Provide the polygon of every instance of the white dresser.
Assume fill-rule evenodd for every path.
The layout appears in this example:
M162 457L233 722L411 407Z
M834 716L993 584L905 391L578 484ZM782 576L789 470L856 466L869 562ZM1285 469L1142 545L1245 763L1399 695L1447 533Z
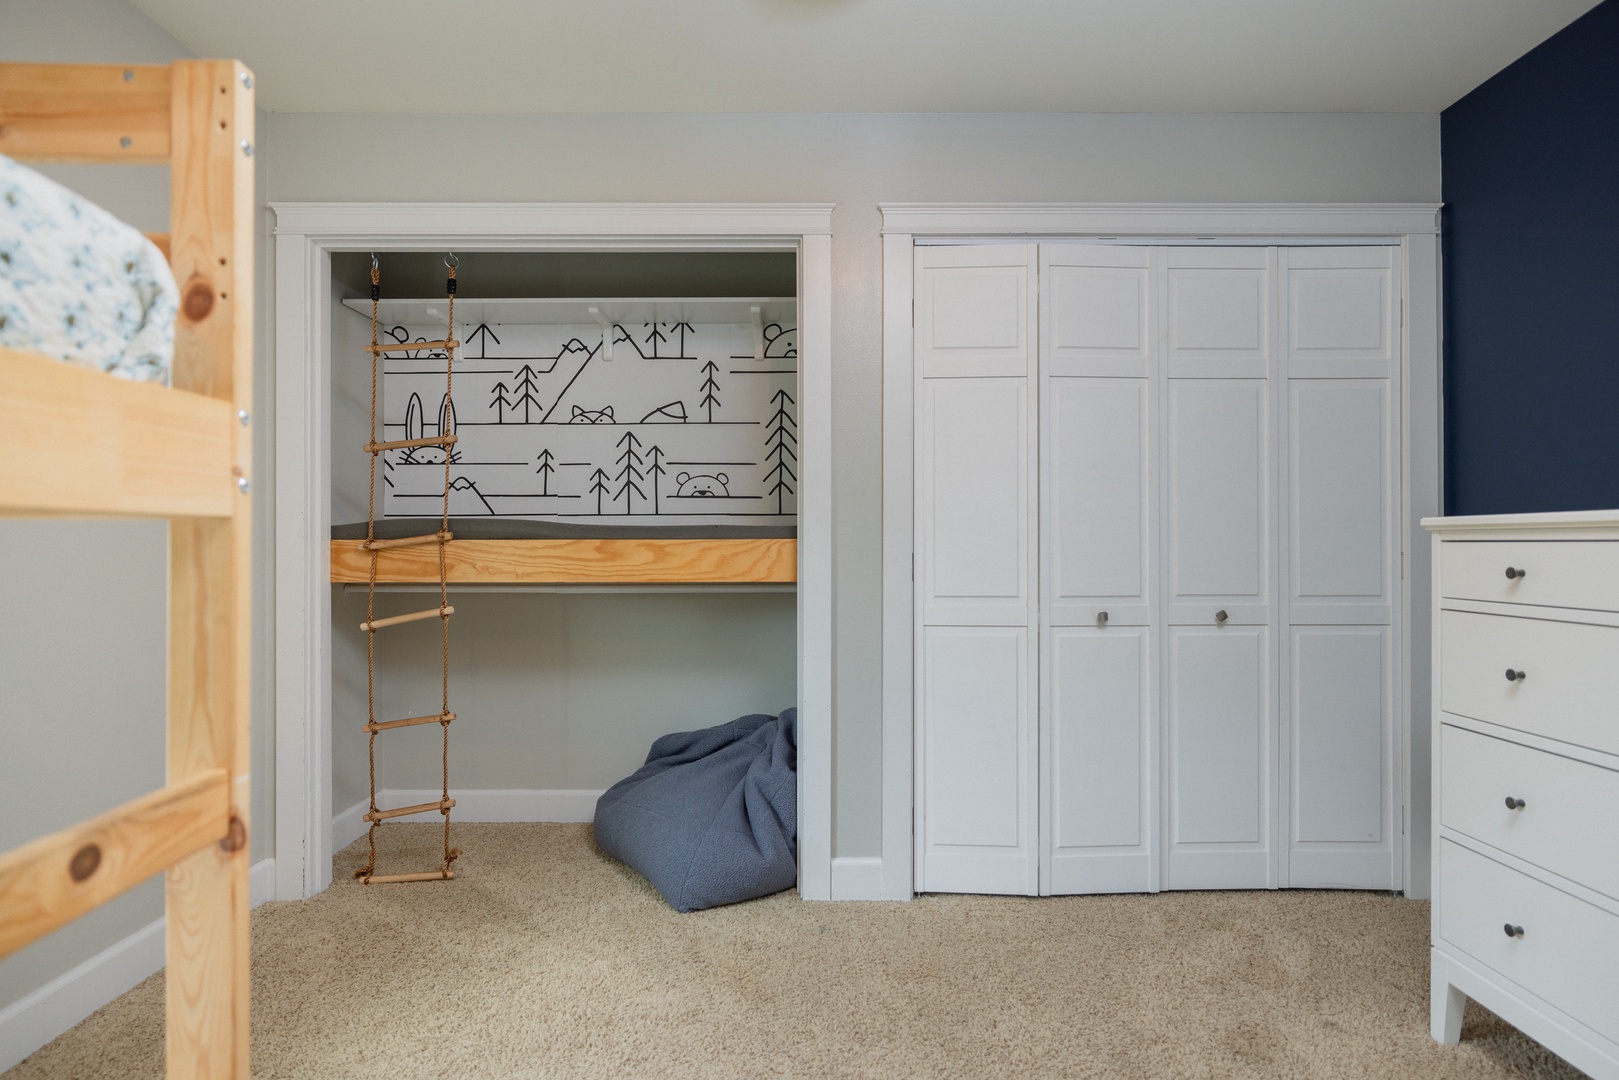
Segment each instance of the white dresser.
M1434 536L1434 663L1432 1013L1432 1037L1447 1044L1459 1041L1464 1001L1469 996L1594 1077L1619 1079L1619 510L1574 513L1438 518L1422 522Z

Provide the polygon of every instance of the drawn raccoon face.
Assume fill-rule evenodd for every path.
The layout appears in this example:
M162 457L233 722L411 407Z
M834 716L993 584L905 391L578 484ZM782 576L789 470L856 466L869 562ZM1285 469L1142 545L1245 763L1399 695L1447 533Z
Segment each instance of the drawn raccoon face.
M678 487L676 497L728 496L728 476L724 473L709 475L694 475L683 472L675 476Z

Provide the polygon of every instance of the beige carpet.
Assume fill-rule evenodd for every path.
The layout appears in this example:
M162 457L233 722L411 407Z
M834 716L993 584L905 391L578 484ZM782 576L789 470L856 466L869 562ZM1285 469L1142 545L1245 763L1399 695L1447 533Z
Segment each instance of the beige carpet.
M586 825L463 825L457 829L462 877L453 883L362 887L347 879L365 844L342 853L334 888L309 902L267 904L253 915L253 1063L259 1077L1224 1077L1562 1078L1580 1075L1504 1024L1471 1005L1461 1047L1440 1047L1427 1034L1427 905L1370 893L1252 892L1042 899L936 896L906 904L806 903L789 894L706 913L676 915L638 876L597 852ZM6 1073L5 1080L161 1077L163 985L158 975ZM439 833L432 824L394 826L395 865L430 865Z

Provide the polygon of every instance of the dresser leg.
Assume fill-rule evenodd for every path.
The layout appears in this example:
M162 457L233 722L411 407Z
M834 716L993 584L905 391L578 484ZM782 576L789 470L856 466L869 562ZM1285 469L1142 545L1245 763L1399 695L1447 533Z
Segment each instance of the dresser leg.
M1437 952L1431 955L1431 1033L1434 1040L1443 1044L1455 1044L1460 1042L1466 995L1451 984L1448 978L1448 964Z

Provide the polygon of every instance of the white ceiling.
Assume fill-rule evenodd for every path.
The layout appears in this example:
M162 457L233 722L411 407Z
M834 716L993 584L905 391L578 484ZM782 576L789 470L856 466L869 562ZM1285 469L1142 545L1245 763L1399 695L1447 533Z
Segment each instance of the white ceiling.
M729 112L960 111L1239 112L1314 111L1438 112L1596 4L1596 0L687 0L131 0L136 6L199 55L241 58L257 72L261 105L277 111L446 112Z

